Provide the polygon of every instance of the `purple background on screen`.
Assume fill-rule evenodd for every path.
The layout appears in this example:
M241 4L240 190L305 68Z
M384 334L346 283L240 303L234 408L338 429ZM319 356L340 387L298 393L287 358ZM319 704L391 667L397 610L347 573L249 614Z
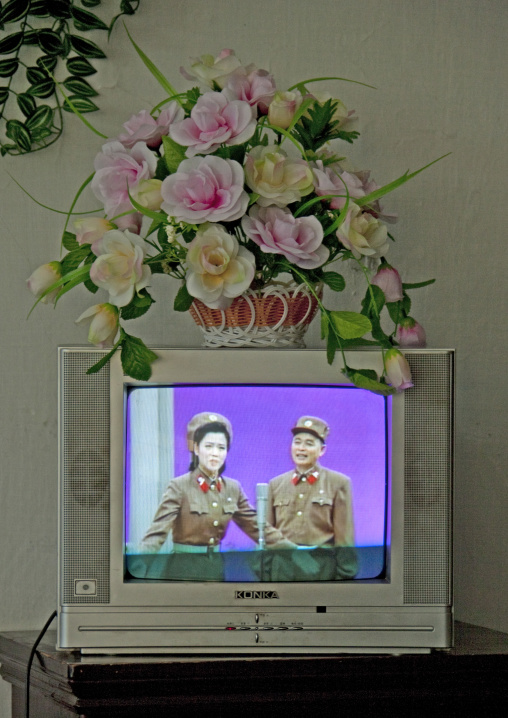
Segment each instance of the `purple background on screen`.
M174 386L175 476L188 472L190 456L186 443L186 426L193 415L205 411L223 414L230 420L233 428L233 441L228 455L225 475L240 481L251 503L255 507L256 483L268 481L279 474L292 469L290 446L292 438L291 429L302 415L312 415L324 419L330 426L326 452L321 461L322 465L348 475L352 482L356 545L361 546L379 546L384 544L386 481L386 438L385 399L368 391L345 387L273 386L207 386ZM252 542L231 522L223 544L223 549L241 549L254 547Z

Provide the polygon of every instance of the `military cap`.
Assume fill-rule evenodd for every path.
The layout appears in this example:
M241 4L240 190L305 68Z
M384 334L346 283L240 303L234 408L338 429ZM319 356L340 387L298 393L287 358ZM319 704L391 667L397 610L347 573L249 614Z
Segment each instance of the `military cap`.
M197 429L210 423L218 422L224 425L229 435L230 441L231 443L233 435L231 424L227 418L220 414L213 412L202 412L192 417L187 426L187 444L190 451L193 451L194 445L194 436Z
M299 418L295 425L291 430L293 435L304 432L309 433L315 436L325 443L330 430L328 424L323 420L319 418L311 416L304 416Z

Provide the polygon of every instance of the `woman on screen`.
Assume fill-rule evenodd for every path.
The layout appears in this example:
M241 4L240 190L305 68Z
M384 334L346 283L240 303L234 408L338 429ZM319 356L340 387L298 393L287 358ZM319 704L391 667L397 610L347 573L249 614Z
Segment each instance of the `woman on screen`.
M226 460L233 434L231 424L225 416L211 412L203 412L193 417L187 427L187 443L192 455L188 473L170 480L151 525L141 541L139 548L139 554L157 553L171 531L173 544L171 557L176 558L179 554L181 559L171 562L171 578L181 578L203 580L222 580L222 563L219 555L221 542L231 520L252 539L257 542L259 537L255 511L246 496L239 482L224 475ZM283 537L280 531L270 526L265 527L265 538L267 546L292 547L292 543Z

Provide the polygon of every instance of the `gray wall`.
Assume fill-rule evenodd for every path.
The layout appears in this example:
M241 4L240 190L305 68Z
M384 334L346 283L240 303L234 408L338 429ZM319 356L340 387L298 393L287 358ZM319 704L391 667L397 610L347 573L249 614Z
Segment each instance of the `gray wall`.
M508 57L508 4L501 0L323 0L316 4L305 1L151 0L127 23L134 37L174 84L186 88L177 70L190 57L232 46L243 61L271 67L281 88L301 79L334 74L375 85L377 90L339 83L332 88L359 116L362 136L349 154L358 168L371 168L375 179L382 184L449 151L452 155L387 198L384 206L400 214L390 258L410 282L435 276L437 284L414 294L414 314L426 327L430 347L457 347L457 448L455 506L455 590L457 619L508 632L506 557L507 460L505 451L507 427L506 332L502 329L506 316L506 137ZM22 158L5 157L1 162L2 229L1 400L0 547L0 630L40 628L55 606L57 426L56 350L59 344L86 344L86 332L73 321L92 301L85 290L67 295L56 309L40 306L26 322L31 300L24 282L37 265L58 257L62 218L37 206L18 189L8 172L43 203L65 210L82 180L89 174L101 141L75 118L68 117L64 137L50 149ZM128 116L157 102L162 95L129 44L122 26L118 24L107 52L109 60L92 80L100 90L100 112L87 117L106 134L114 136ZM196 346L201 338L189 318L171 313L174 286L158 277L153 290L158 304L136 328L152 345ZM8 686L1 684L0 713L8 713ZM310 331L310 346L320 346L316 327Z

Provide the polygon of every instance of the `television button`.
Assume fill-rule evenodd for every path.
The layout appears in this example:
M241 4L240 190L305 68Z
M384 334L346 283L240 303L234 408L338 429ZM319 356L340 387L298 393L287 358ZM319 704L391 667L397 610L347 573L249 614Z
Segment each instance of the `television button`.
M74 594L77 596L89 595L92 596L97 594L97 583L95 579L84 579L80 580L75 580L74 590Z

